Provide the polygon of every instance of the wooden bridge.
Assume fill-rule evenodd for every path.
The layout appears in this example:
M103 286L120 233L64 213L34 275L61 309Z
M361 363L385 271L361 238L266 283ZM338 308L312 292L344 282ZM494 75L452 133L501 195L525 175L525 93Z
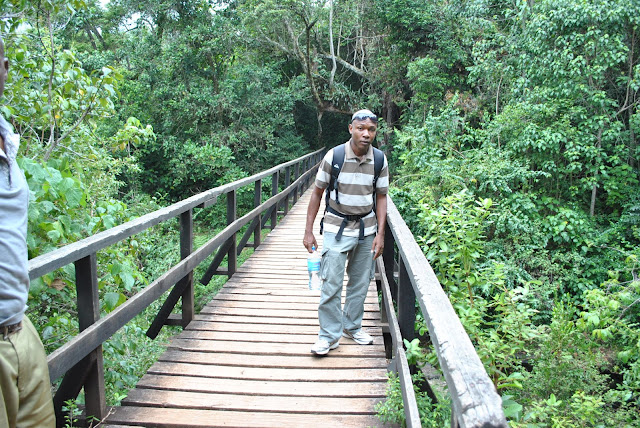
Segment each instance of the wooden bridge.
M303 193L313 181L322 150L249 177L203 193L30 261L30 277L34 279L70 263L75 263L80 334L48 357L51 381L63 377L54 399L59 426L63 425L61 405L84 389L87 415L95 416L106 426L185 427L292 427L309 426L372 427L384 425L376 418L375 404L385 399L387 370L396 371L401 381L407 426L421 426L402 339L414 339L415 306L416 298L429 327L430 338L439 359L452 400L452 426L475 427L506 427L501 401L439 283L390 199L385 254L378 260L376 281L371 284L365 305L364 327L374 338L374 345L362 346L344 337L328 357L313 357L309 351L318 334L317 309L319 293L307 290L306 253L301 244L309 192ZM108 315L101 317L97 281L96 252L161 222L179 215L182 261ZM108 408L105 403L102 343L166 291L172 290L147 334L153 339L164 325L181 325L185 329L173 339L168 348L118 407ZM217 202L219 195L226 198L228 227L193 252L193 208L205 208ZM193 310L194 267L216 253L202 281L207 283L214 274L230 277L221 292L196 315ZM254 208L238 218L236 195L238 188L254 184ZM238 268L237 255L246 247L255 247L254 254ZM271 176L271 197L263 201L263 179ZM261 230L273 229L262 243ZM181 314L173 314L177 302L181 301ZM219 268L226 255L227 269ZM237 235L244 226L246 230L240 240Z
M366 427L379 425L373 406L385 397L387 367L375 283L367 297L364 327L375 336L374 346L360 346L343 337L340 347L324 358L312 357L310 347L317 339L318 330L317 313L319 294L307 288L306 251L301 245L308 197L298 202L250 258L235 273L220 292L171 343L168 350L106 421L110 423L150 426L160 419L167 426L178 426L187 421L192 426L214 426L217 421L224 421L224 426L272 427L332 426Z

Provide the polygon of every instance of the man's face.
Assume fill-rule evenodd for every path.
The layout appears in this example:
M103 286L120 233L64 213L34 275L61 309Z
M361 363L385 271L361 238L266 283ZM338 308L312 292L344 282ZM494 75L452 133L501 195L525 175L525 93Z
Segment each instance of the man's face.
M369 119L361 121L359 120L354 120L349 126L349 131L352 137L353 148L355 153L361 156L367 153L369 147L375 138L377 130L377 123Z

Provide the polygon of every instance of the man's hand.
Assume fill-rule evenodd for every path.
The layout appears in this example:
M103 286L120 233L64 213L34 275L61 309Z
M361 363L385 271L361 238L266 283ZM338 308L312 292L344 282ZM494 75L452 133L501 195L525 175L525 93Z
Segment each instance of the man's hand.
M382 253L384 249L384 234L382 234L378 233L374 239L372 245L371 251L374 255L374 259L377 259Z
M307 215L306 219L305 232L303 240L303 244L309 253L313 253L312 248L314 245L317 250L319 248L315 237L312 231L314 222L318 212L324 190L324 189L314 186L314 190L313 190L307 210Z
M378 224L377 231L376 235L373 242L371 251L374 255L374 259L378 258L382 254L384 247L384 242L386 226L387 210L387 195L378 193L376 195L376 216Z
M318 245L316 239L314 235L311 231L305 231L305 234L303 240L303 244L310 254L311 253L313 252L312 247L314 247L318 250Z

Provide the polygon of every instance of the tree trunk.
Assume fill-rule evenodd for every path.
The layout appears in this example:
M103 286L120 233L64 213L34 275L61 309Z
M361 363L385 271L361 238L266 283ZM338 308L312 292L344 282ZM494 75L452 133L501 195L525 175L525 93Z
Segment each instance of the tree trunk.
M323 110L318 109L317 112L318 131L317 136L317 141L319 146L321 145L322 141L322 126L321 122L324 112Z
M597 194L598 179L598 175L600 163L601 158L600 151L602 144L602 138L603 128L599 128L597 136L597 145L598 153L596 161L596 169L594 175L594 183L592 188L590 208L590 215L592 218L595 214L595 206Z
M386 122L387 129L383 136L383 145L385 146L388 156L391 154L390 139L394 124L394 108L393 104L392 95L386 91L383 91L383 110L382 112Z
M329 86L330 91L333 87L335 75L337 68L336 58L334 49L333 32L333 0L330 1L329 22L329 32L330 52L332 59L332 68L330 76Z

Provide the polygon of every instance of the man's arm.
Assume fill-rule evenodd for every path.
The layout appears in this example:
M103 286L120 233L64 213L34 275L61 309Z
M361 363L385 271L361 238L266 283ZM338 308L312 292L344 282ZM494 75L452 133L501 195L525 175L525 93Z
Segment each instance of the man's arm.
M303 240L303 244L310 254L312 251L312 247L319 248L315 237L313 233L313 225L318 212L324 191L324 189L318 187L315 184L308 207L307 212L305 231ZM385 214L386 212L386 206L385 208Z
M382 253L384 248L384 241L386 224L387 214L387 194L380 194L376 193L376 212L378 227L377 235L374 239L371 250L374 255L374 259L379 257Z

